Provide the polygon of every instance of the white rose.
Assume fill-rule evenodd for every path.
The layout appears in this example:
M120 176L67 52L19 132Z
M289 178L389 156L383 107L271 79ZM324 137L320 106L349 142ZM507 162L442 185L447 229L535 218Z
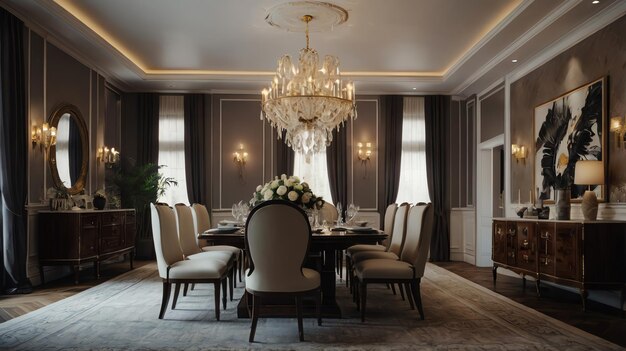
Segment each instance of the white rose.
M274 194L274 192L270 189L269 189L264 192L264 200L271 200Z
M282 174L280 179L284 180L288 178L287 177L286 174Z
M291 201L296 201L298 198L298 193L295 191L290 191L288 194L288 199Z
M259 184L256 188L256 191L259 192L264 188L260 185Z
M276 191L277 194L281 196L285 195L287 192L287 187L283 185L280 185Z
M274 180L274 182L273 180L270 187L272 188L270 189L275 189L279 187L279 183L278 180Z
M294 189L301 191L303 190L303 186L300 184L298 184L294 186Z
M295 183L299 183L300 181L299 177L297 176L292 176L294 184Z
M306 204L307 203L310 201L312 194L308 192L302 195L302 203Z
M294 186L293 185L293 183L291 179L288 179L284 181L284 185L288 187Z

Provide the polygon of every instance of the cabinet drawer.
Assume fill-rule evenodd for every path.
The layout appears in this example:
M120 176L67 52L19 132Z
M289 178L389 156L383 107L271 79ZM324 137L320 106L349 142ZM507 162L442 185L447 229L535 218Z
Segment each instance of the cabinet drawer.
M129 224L133 223L132 224L136 223L136 215L134 211L130 211L126 212L126 223Z
M102 227L100 239L100 252L105 253L112 252L121 249L125 246L125 237L124 233L123 226L119 225L103 225Z
M85 214L81 216L81 226L83 230L89 229L89 230L93 229L97 229L98 223L98 215L96 214Z
M502 221L494 221L493 225L492 250L492 261L499 263L507 263L506 254L506 222Z
M103 224L114 225L119 225L123 224L124 213L122 212L115 212L111 213L103 213L102 216L102 222Z
M98 234L97 229L83 229L80 235L80 257L84 259L85 258L96 256L98 252L98 239L97 241Z
M581 262L581 254L579 251L580 246L579 241L579 224L563 224L556 229L555 234L555 273L560 278L579 280L579 262Z
M519 222L517 225L517 258L519 267L532 271L536 270L537 247L536 242L535 227L535 223Z

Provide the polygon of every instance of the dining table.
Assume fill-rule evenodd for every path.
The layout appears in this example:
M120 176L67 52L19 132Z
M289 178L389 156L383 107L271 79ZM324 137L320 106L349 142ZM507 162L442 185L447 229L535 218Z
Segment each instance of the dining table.
M387 234L377 229L357 228L326 228L312 231L312 237L309 248L309 266L320 271L322 297L321 304L322 318L341 318L341 312L336 297L337 282L336 269L336 254L355 244L375 244L380 243L387 238ZM203 239L214 245L229 245L245 249L244 238L245 228L231 232L226 230L213 229L198 235L198 239ZM274 305L270 316L273 312L276 316L288 316L293 310L292 302L276 301L263 302ZM249 297L246 292L238 305L237 314L239 318L249 318L251 305ZM305 315L314 315L315 308L313 303L303 305Z

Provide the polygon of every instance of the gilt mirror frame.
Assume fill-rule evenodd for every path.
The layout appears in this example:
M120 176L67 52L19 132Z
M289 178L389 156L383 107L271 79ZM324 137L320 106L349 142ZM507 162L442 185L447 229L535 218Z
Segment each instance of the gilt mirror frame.
M591 190L595 192L599 201L603 202L607 201L606 189L608 184L607 171L608 167L607 163L608 151L607 143L608 127L606 119L607 111L607 87L608 77L604 76L569 91L556 98L550 100L535 107L533 122L533 160L534 166L533 175L535 192L538 188L546 203L554 203L554 185L556 178L565 176L569 177L571 196L571 202L581 202L586 186L574 184L575 163L579 160L599 160L603 162L605 185L591 185Z
M56 145L52 145L49 150L49 157L48 161L50 168L52 177L55 187L61 189L66 187L68 194L73 195L80 193L85 187L88 170L89 156L89 140L87 127L83 117L78 108L71 104L63 104L52 113L48 121L49 126L57 128L60 120L63 115L68 113L73 121L77 124L81 140L82 158L79 176L75 182L69 188L65 186L60 178L57 166L56 157Z

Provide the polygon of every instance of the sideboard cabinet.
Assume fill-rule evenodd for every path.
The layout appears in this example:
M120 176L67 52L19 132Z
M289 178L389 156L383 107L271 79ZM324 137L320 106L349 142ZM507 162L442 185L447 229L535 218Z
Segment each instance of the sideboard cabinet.
M42 285L44 281L43 267L51 265L70 265L73 270L76 284L78 283L79 275L79 264L93 261L96 278L100 273L100 262L111 257L129 254L130 268L133 269L133 254L135 246L136 220L135 211L131 209L117 210L45 211L39 211L38 243L39 249L39 263Z
M578 288L581 296L584 310L589 289L612 289L621 291L621 305L623 305L626 294L626 221L592 221L517 219L498 218L493 220L492 241L493 278L495 284L498 267L504 267L522 275L524 285L526 276L533 276L536 280L537 295L541 280Z

